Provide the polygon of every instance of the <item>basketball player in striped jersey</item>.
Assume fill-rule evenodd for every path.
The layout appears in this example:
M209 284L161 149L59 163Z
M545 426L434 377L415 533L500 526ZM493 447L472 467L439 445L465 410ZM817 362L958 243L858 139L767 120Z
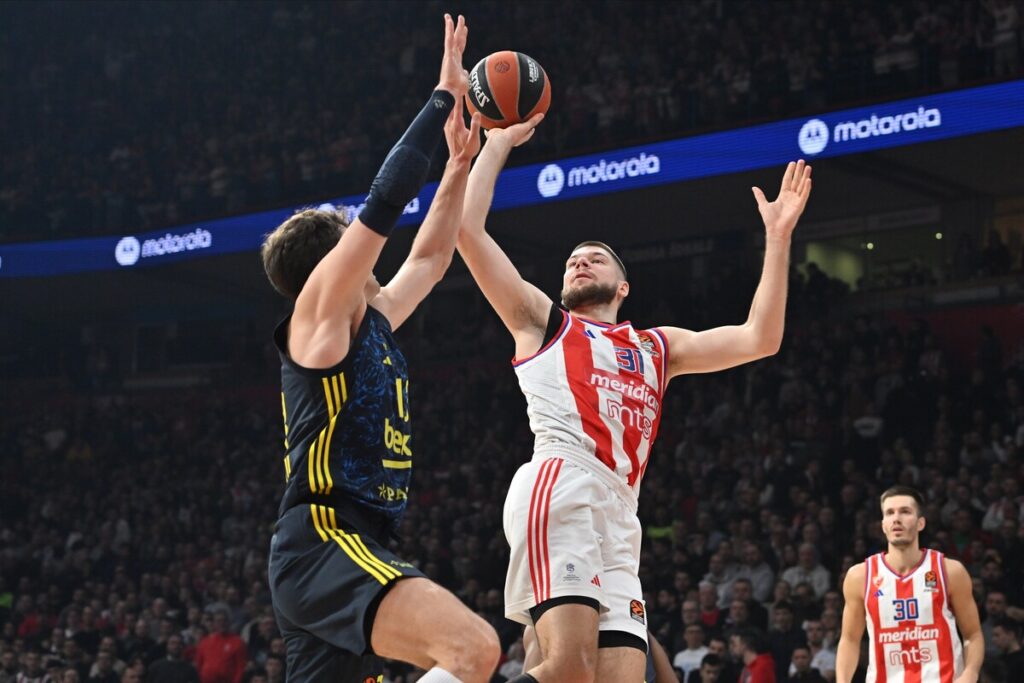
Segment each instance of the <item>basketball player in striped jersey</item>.
M970 576L962 564L936 551L919 547L919 536L926 524L921 493L911 487L894 486L881 495L882 528L887 540L887 551L872 556L849 570L844 581L845 604L836 663L836 683L851 683L858 663L862 636L867 626L869 659L866 683L976 683L984 658L984 642Z
M362 683L382 680L382 657L406 661L427 670L423 683L489 682L500 652L497 636L489 624L387 547L405 509L416 443L412 438L407 366L393 334L446 271L453 254L471 160L480 147L478 117L467 131L460 105L469 83L461 64L467 30L460 15L457 25L445 15L445 48L439 84L380 169L361 213L351 224L339 213L311 209L292 216L268 236L261 251L265 269L274 287L294 302L294 311L280 323L273 336L281 358L282 397L285 425L284 490L270 550L269 579L274 610L287 646L287 683ZM441 138L446 136L450 155L438 191L403 265L386 286L379 286L371 270L407 203L419 193Z
M458 248L476 282L515 340L514 368L527 402L527 412L535 440L534 457L517 471L508 491L502 520L511 551L505 591L506 617L536 629L542 660L515 681L550 683L643 681L647 648L647 616L638 575L641 531L636 514L637 496L658 427L665 387L675 375L718 371L769 356L778 350L783 334L791 235L811 193L811 169L801 161L787 166L778 198L770 203L758 188L753 190L765 227L767 242L763 274L746 323L698 332L667 326L641 330L618 320L618 310L630 291L625 266L608 245L597 241L585 241L572 250L565 263L560 305L524 279L484 228L496 178L511 151L533 133L530 124L491 130L469 179Z

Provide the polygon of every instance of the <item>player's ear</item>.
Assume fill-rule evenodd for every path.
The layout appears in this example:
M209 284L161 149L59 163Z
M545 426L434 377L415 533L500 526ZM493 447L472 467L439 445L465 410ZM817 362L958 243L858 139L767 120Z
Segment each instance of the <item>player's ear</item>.
M629 293L629 283L624 280L619 283L618 290L619 295L623 298L627 297Z
M923 517L919 517L917 525L917 529L919 532L924 530L924 529L926 525L926 519Z

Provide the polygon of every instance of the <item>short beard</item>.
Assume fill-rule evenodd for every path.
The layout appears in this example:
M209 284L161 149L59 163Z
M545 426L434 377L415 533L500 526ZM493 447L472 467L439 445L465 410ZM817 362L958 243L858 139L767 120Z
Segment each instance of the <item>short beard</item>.
M899 548L903 548L907 547L913 543L913 539L906 538L902 538L892 541L888 542L893 546Z
M581 307L608 304L614 301L618 289L617 285L605 284L594 282L574 289L566 288L561 292L562 304L571 311Z

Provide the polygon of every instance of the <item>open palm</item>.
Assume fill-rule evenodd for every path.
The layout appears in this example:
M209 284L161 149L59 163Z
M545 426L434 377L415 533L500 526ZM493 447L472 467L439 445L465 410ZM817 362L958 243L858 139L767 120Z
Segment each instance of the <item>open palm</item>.
M760 188L756 187L752 188L768 237L786 237L790 236L806 206L812 188L811 167L801 160L788 164L782 181L778 197L773 201L769 202Z

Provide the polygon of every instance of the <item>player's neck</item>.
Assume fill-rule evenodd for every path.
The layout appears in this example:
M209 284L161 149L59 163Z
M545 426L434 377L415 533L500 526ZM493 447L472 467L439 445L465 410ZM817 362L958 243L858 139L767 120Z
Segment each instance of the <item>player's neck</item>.
M901 575L905 575L918 566L922 559L924 551L920 548L919 543L915 543L904 548L896 547L890 544L885 555L885 562L891 569Z
M581 306L570 310L570 313L576 317L583 318L593 321L614 325L617 323L617 312L611 304L598 304L600 305Z

